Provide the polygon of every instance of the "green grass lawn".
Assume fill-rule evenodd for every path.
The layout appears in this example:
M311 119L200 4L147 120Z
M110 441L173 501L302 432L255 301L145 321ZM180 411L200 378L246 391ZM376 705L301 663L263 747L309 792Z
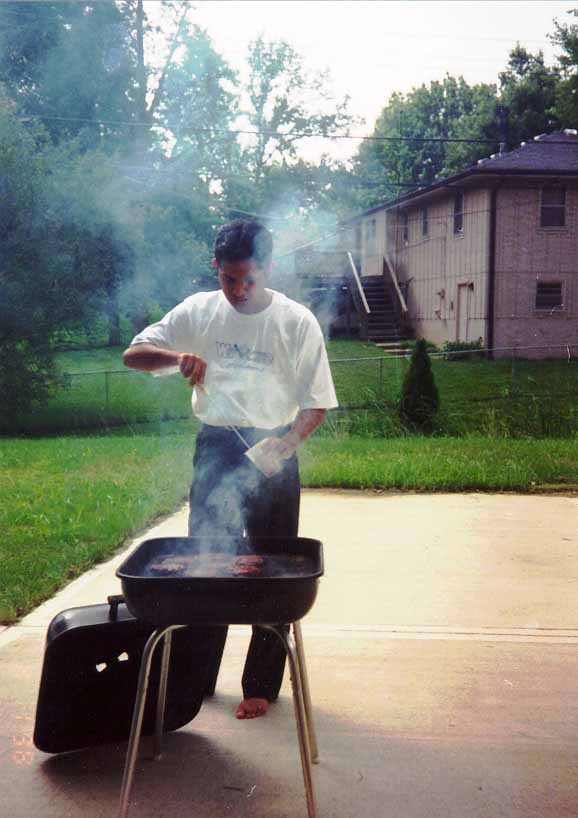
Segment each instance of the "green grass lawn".
M375 440L363 438L347 437L340 439L312 438L301 455L302 476L305 484L314 487L335 486L340 488L361 489L373 488L418 491L517 491L578 490L578 441L557 440L501 439L489 441L485 438L423 438L413 437Z
M51 595L68 580L84 572L88 567L112 554L129 533L151 522L156 516L170 512L185 495L192 473L191 461L194 441L193 424L163 424L142 434L128 432L95 436L64 436L51 438L0 440L0 525L3 535L0 545L0 618L6 620L21 614Z
M157 516L171 512L187 495L192 469L194 425L190 420L120 429L95 435L73 435L45 438L0 440L0 525L4 535L0 541L0 621L9 622L27 612L92 565L112 555L130 534L152 522ZM316 436L303 447L301 460L304 485L363 489L370 488L425 491L500 490L535 491L554 488L578 489L578 441L460 438L414 438L380 439Z

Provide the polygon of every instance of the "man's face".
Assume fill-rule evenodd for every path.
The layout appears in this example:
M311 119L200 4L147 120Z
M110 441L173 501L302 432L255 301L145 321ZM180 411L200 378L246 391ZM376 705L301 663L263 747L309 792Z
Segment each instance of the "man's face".
M219 264L213 259L212 265L217 271L219 283L224 294L228 301L237 311L248 314L259 311L267 305L268 301L265 288L266 280L266 272L251 259L236 261L224 261Z

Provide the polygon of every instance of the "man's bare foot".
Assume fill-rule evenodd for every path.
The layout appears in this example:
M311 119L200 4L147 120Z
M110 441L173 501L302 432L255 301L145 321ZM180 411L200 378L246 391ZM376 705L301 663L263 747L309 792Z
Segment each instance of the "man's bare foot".
M264 698L246 698L239 705L236 712L236 717L239 719L250 719L262 716L266 714L269 706L268 700Z

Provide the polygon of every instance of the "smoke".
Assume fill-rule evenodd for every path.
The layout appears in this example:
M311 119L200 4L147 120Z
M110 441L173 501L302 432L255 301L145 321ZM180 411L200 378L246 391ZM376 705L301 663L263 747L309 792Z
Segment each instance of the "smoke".
M249 468L244 464L224 472L213 482L204 502L202 510L194 506L191 512L189 528L190 536L199 537L205 540L207 544L206 550L210 550L216 537L219 544L219 550L225 550L220 543L221 538L224 544L228 542L231 550L236 549L238 540L247 536L248 528L248 505L256 495L263 478L254 467ZM200 468L195 480L202 481L207 479L209 466Z
M275 247L271 286L311 309L319 322L325 338L329 338L332 327L339 315L343 300L342 289L346 258L345 254L338 252L338 227L335 215L303 204L295 193L269 212L267 220L274 235Z
M197 451L195 457L195 472L191 496L189 523L189 536L200 539L200 551L216 550L236 552L245 540L257 532L262 535L271 530L275 530L279 522L277 517L281 488L278 480L284 481L283 475L268 479L245 455L245 446L233 436L233 430L224 434L221 430L204 430L197 439ZM243 434L248 435L247 445L253 445L260 436L254 432L243 429Z
M80 225L88 240L84 246L86 268L92 266L95 272L93 296L100 299L100 310L112 321L124 315L132 321L132 335L163 314L196 289L211 289L214 279L210 265L213 219L207 199L201 200L195 194L185 173L178 180L148 159L106 154L98 150L61 163L58 172L58 186L62 202L60 220L64 230L71 224ZM89 246L95 247L91 256Z

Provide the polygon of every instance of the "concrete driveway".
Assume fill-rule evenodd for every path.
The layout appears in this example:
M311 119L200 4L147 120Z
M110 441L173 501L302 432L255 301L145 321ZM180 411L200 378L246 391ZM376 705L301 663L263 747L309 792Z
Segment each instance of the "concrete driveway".
M320 818L565 818L578 815L578 498L557 496L421 495L308 491L304 493L301 534L324 540L326 568L318 599L303 627L321 757L314 773ZM205 702L199 716L186 727L166 737L164 758L153 763L143 754L137 769L131 815L137 818L223 817L292 818L306 815L289 682L266 718L247 723L234 720L249 629L231 628L216 696ZM111 745L59 756L48 756L32 748L31 737L46 628L54 613L69 607L99 602L119 589L113 573L124 554L77 580L19 624L0 633L0 781L4 815L14 818L98 818L115 815L126 745ZM184 510L155 528L154 534L181 535L186 529Z

